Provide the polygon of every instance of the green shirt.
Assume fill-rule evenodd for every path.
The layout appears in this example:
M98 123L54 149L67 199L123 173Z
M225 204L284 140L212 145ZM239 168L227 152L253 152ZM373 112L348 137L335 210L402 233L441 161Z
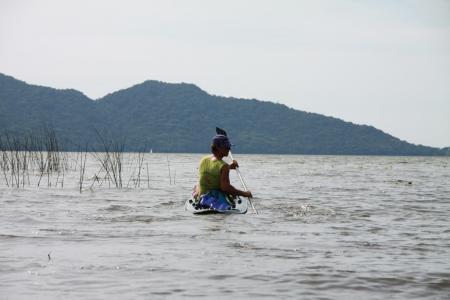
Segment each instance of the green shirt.
M214 159L214 156L206 156L201 160L199 170L199 185L200 195L204 194L211 190L220 190L220 172L222 168L226 163L222 160Z

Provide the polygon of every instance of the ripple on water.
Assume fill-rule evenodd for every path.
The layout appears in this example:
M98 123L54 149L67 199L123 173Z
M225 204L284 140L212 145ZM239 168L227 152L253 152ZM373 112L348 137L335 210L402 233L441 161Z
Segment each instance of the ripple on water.
M127 211L132 210L132 207L124 205L109 205L108 207L99 209L101 211L115 212L116 211Z
M308 223L321 222L328 220L331 217L335 217L335 211L329 208L321 207L306 203L305 204L295 205L290 205L278 208L283 214L283 219L289 221L303 221Z
M159 216L149 215L129 215L113 216L109 216L103 215L101 216L96 216L94 219L98 221L103 221L111 223L151 223L164 222L173 220L172 218Z
M43 298L47 299L74 298L99 299L120 298L218 298L345 299L447 299L450 291L450 269L447 262L450 255L448 216L450 210L448 180L448 159L371 157L255 156L242 156L241 164L244 177L257 197L254 202L261 215L225 215L193 216L182 209L195 181L200 155L151 155L149 163L150 189L119 189L105 187L80 193L76 188L44 188L21 191L0 187L0 274L2 278L0 294L19 299ZM175 184L167 179L169 158L172 174L177 173ZM87 173L98 172L99 166L94 163L88 167ZM67 172L66 181L72 176L76 184L78 175ZM177 158L184 164L177 165ZM238 185L238 179L230 178ZM51 262L47 257L51 250Z

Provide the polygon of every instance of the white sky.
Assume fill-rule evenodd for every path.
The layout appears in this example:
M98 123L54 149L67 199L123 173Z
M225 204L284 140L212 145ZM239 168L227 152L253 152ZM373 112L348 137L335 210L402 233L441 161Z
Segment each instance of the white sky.
M282 103L294 108L336 117L359 124L372 125L397 137L413 143L439 147L450 146L450 1L440 0L353 1L245 0L159 0L136 1L40 0L0 0L0 72L30 83L60 88L74 88L93 98L151 79L169 82L192 82L211 94L265 100Z

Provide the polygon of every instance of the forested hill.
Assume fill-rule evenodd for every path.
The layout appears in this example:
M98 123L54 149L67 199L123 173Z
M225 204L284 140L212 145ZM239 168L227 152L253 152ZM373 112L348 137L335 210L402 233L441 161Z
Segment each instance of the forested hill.
M129 88L115 92L97 100L90 99L80 92L72 89L62 90L28 84L0 73L0 134L11 134L20 135L44 126L50 126L54 128L62 146L67 150L75 150L87 143L93 148L99 146L99 134L125 142L125 148L129 151L140 150L145 144L156 152L208 152L210 140L216 126L226 129L236 147L234 152L245 153L316 154L379 155L446 155L447 150L411 144L383 132L371 126L357 125L334 118L292 109L284 105L255 100L228 98L210 95L193 84L171 84L155 81L146 81Z

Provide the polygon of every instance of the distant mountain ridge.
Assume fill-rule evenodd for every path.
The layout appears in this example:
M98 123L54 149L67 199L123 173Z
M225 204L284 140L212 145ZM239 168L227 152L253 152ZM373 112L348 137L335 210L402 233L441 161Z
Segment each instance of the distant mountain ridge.
M0 73L0 134L7 132L18 134L31 131L47 123L53 126L65 150L74 150L87 143L93 147L99 147L99 141L96 132L106 132L109 136L119 139L125 139L125 149L129 151L139 150L145 145L157 152L208 152L210 140L216 126L226 129L236 147L234 151L243 153L372 155L448 155L448 149L441 149L408 143L367 125L357 125L334 118L293 109L283 105L264 101L221 97L211 95L192 84L172 84L156 81L147 81L107 95L101 99L93 100L78 91L71 89L60 90L47 87L32 85Z

